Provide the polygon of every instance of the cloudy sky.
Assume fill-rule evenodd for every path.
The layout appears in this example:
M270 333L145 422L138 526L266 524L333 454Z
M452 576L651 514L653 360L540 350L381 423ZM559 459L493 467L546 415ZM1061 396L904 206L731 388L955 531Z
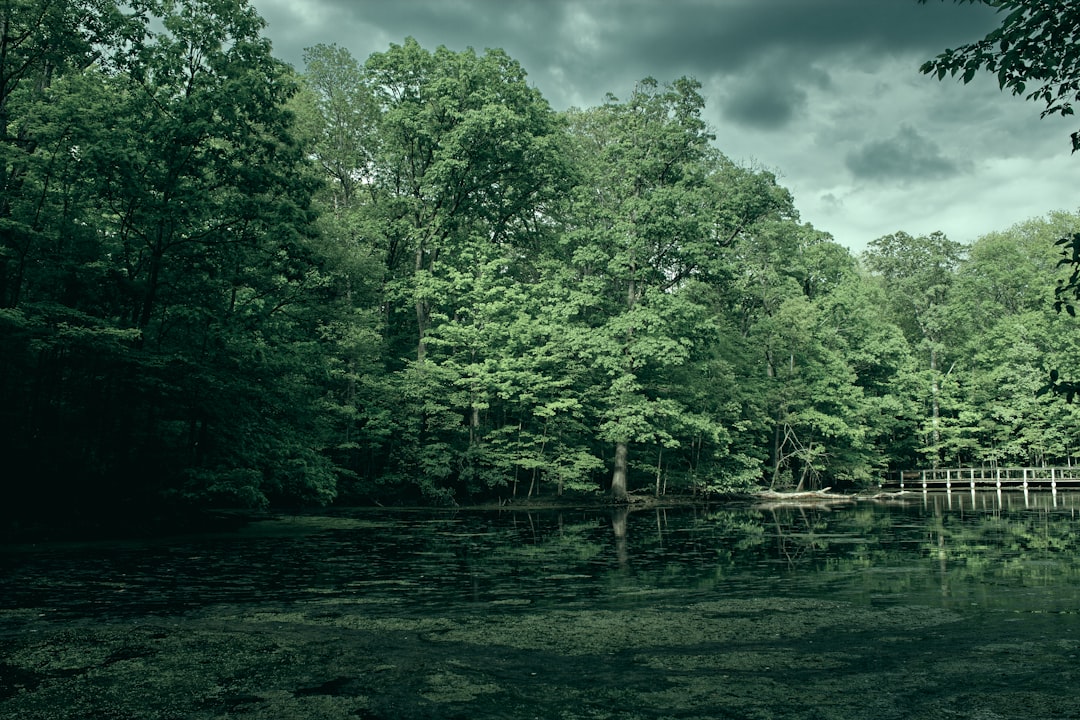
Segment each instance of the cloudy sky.
M624 98L637 80L648 75L665 82L687 74L701 81L708 104L706 112L721 151L738 162L773 171L792 192L802 218L857 252L873 239L900 229L916 235L940 230L963 243L1050 211L1080 207L1074 191L1080 159L1071 155L1069 133L1077 128L1066 118L1039 118L1040 105L999 92L995 79L986 74L966 86L948 77L943 83L917 72L920 65L941 51L981 37L1000 22L994 11L986 6L909 0L252 0L266 22L277 55L301 69L303 48L319 43L337 43L361 60L411 35L428 49L502 48L523 65L533 83L556 109L598 105L608 92Z

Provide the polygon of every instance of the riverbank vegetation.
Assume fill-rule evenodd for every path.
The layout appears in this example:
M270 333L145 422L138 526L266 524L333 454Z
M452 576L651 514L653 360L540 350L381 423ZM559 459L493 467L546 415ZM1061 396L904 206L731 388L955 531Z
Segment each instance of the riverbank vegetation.
M243 1L69 0L4 4L0 31L0 435L5 513L24 517L35 509L61 516L177 507L488 501L576 491L690 493L868 485L889 471L926 465L1065 463L1080 443L1076 406L1043 389L1051 372L1080 366L1075 319L1054 311L1058 239L1077 232L1080 214L1054 212L964 245L940 235L879 237L860 258L802 220L775 174L727 159L701 117L706 100L693 79L643 80L593 107L554 111L505 52L423 48L411 38L362 60L331 44L309 48L302 69L275 59L257 13Z

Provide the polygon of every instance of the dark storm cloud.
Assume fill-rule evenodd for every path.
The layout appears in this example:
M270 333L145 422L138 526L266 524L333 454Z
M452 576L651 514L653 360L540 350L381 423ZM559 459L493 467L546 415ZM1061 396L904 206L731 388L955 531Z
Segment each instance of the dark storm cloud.
M723 78L720 83L722 89L716 99L719 111L724 118L736 125L761 130L781 130L795 122L806 112L809 89L832 90L832 79L827 72L813 67L803 66L790 67L783 53L775 53L770 57Z
M983 6L918 6L910 0L580 0L254 0L268 20L281 31L275 44L278 54L298 65L302 41L292 39L286 25L302 20L305 7L333 19L325 30L332 34L338 25L374 27L395 42L414 35L424 46L446 45L454 49L500 47L519 60L532 76L554 73L573 78L575 84L598 84L584 89L597 97L646 75L666 81L684 75L735 74L753 65L764 54L780 54L794 73L809 63L871 63L883 54L909 52L927 56L945 47L979 37L996 24L994 13ZM749 115L763 115L771 103L780 116L790 111L790 105L746 92ZM384 47L367 47L364 37L337 39L361 58Z
M882 181L900 181L942 179L957 175L966 169L966 164L959 163L945 156L938 145L920 134L911 126L902 126L891 138L868 142L846 156L845 164L858 180Z
M336 42L362 61L411 35L427 49L501 48L522 64L530 80L556 109L601 104L607 92L625 98L638 80L649 75L664 83L685 75L701 80L707 104L704 117L716 133L718 148L734 160L774 170L793 192L803 217L852 247L908 224L911 207L932 208L917 219L968 237L1076 203L1068 189L1075 185L1067 149L1072 126L1038 118L1038 106L1000 94L993 75L980 76L968 86L919 75L918 66L944 49L979 39L999 24L1002 18L985 3L902 0L250 0L270 24L267 31L277 55L301 69L303 47ZM947 203L940 179L965 174ZM1002 204L993 194L1028 200ZM1038 194L1030 191L1035 178L1044 181Z
M721 100L720 110L725 118L739 125L768 130L776 130L784 128L794 121L799 112L806 104L806 92L786 82L776 84L755 80L737 83Z
M805 48L823 52L857 45L881 52L908 50L931 50L984 33L996 24L995 13L988 8L912 7L913 0L639 0L444 0L329 0L360 21L388 29L395 28L406 35L435 29L456 44L493 33L495 38L520 37L535 45L555 47L575 40L564 23L569 19L586 16L595 19L599 50L619 53L628 58L649 58L665 65L676 65L688 57L710 60L717 67L736 67L770 47Z
M553 7L585 6L593 17L602 18L604 48L631 65L643 58L662 67L696 66L707 71L736 70L771 50L780 49L793 58L822 58L854 51L875 56L892 53L935 53L944 47L979 37L996 25L995 13L987 7L915 6L913 0L685 0L622 2L611 0L592 3L556 3Z

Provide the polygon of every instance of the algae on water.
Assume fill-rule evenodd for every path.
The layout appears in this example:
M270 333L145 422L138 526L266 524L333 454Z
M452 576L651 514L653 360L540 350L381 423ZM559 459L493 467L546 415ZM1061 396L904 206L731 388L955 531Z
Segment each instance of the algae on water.
M1077 559L1055 548L1072 536L1071 516L1020 517L1015 531L1060 539L1054 545L994 548L993 537L1010 537L1009 517L951 516L917 508L756 512L750 509L717 515L631 514L618 550L609 520L536 515L526 524L509 515L456 515L453 521L405 517L283 521L241 534L137 544L19 551L0 584L0 716L30 720L415 719L426 718L594 720L756 718L915 720L1080 717L1070 690L1080 682L1080 615L1076 599ZM828 525L827 544L803 530Z

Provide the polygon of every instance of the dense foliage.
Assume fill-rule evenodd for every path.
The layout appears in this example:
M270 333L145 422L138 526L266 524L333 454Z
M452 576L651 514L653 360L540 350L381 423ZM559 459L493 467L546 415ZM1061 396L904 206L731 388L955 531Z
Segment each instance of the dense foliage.
M1052 115L1070 116L1075 114L1073 104L1080 96L1080 9L1075 3L1046 0L955 0L959 3L984 4L995 7L1002 17L1001 24L981 39L954 49L947 49L921 66L922 73L936 75L939 80L959 75L966 85L982 70L995 74L1000 88L1045 105L1040 117ZM1080 301L1080 234L1067 227L1054 243L1062 248L1057 266L1067 266L1071 273L1056 280L1054 310L1076 317L1076 306ZM1070 403L1080 395L1080 381L1062 373L1054 366L1039 393L1051 392L1066 398ZM1071 134L1073 153L1080 149L1080 130ZM1035 90L1028 89L1037 83Z
M1042 117L1050 115L1070 116L1074 114L1073 103L1080 99L1080 10L1076 3L1057 0L955 0L960 3L983 4L995 7L1002 16L1001 24L983 38L954 49L947 49L935 58L924 63L921 69L923 73L936 75L940 79L958 75L967 84L981 71L992 72L996 77L1001 89L1043 104ZM1080 149L1080 130L1071 134L1073 152Z
M17 0L0 4L0 441L4 461L3 506L15 516L40 508L79 514L182 506L505 499L568 489L698 493L870 483L887 471L936 464L1063 462L1079 443L1074 405L1037 391L1049 368L1080 365L1076 333L1054 310L1055 239L1078 230L1080 216L1059 213L962 246L940 235L880 237L860 259L799 219L790 196L771 173L734 163L716 148L702 117L705 100L689 78L664 84L648 79L593 108L555 112L506 53L425 49L410 39L360 62L339 46L310 47L302 74L273 58L259 18L245 0Z

